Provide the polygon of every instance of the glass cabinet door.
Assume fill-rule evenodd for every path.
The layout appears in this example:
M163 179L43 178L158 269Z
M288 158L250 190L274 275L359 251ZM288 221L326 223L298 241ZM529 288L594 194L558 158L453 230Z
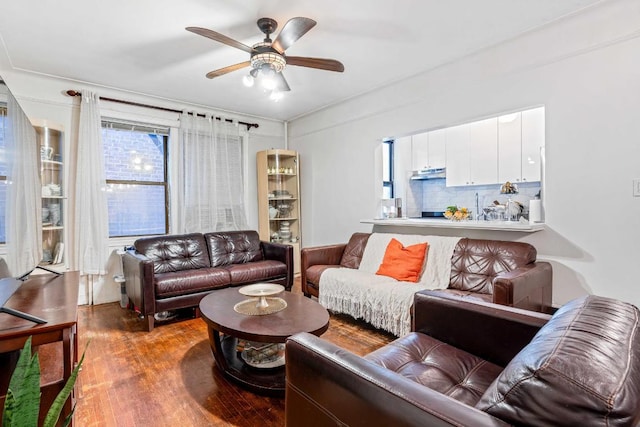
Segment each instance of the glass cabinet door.
M46 126L36 126L37 141L39 146L40 164L40 173L42 188L42 223L43 257L39 265L48 266L64 266L64 209L65 189L63 185L64 178L63 139L61 130Z
M299 273L299 252L301 235L300 214L299 157L296 151L278 149L262 151L257 154L258 196L259 214L259 233L262 240L292 245L294 249L294 272Z

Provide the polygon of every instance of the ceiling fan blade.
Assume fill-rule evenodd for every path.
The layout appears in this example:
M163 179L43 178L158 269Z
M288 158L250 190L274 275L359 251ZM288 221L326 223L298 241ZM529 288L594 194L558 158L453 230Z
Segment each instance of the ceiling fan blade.
M289 91L291 90L282 72L277 72L274 78L276 81L276 89L282 92Z
M230 72L231 72L250 66L250 61L245 61L240 63L232 65L216 70L210 72L206 74L206 77L210 79L221 76Z
M292 65L313 68L331 71L340 72L344 72L344 65L340 62L336 60L330 59L317 58L303 57L287 56L286 59L287 65Z
M231 38L224 35L208 29L199 27L186 27L185 29L191 32L208 38L213 40L227 45L233 47L237 48L249 53L253 53L253 48Z
M316 25L316 21L309 18L301 17L294 17L287 22L278 35L272 45L273 48L282 53L294 43Z

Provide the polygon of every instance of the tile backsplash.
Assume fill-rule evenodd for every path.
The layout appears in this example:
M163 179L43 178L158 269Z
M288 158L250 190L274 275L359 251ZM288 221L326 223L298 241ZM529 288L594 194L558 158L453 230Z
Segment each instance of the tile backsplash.
M446 187L445 179L435 179L433 180L411 181L407 190L406 203L407 217L420 217L422 211L444 211L447 206L455 205L468 208L473 212L473 219L476 215L476 192L478 196L478 202L480 209L490 205L496 200L503 205L509 198L522 204L527 212L529 203L541 189L541 182L517 183L519 194L500 194L501 184L472 186Z

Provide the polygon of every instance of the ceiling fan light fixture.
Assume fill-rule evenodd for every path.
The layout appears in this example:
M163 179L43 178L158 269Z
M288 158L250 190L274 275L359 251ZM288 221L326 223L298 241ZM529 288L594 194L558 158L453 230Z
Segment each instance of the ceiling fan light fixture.
M266 90L274 90L276 87L277 83L274 77L276 75L272 74L263 74L261 80L262 87Z
M283 97L283 92L277 90L273 90L270 95L269 98L271 101L276 102L280 101Z
M286 56L285 51L317 24L313 19L302 17L290 18L273 41L270 36L278 27L278 23L273 18L259 18L257 22L258 27L266 36L263 42L249 46L220 33L206 28L196 27L187 27L186 30L196 34L240 50L250 54L249 59L242 62L211 71L205 75L208 79L212 79L246 67L250 68L249 75L243 77L244 85L250 87L255 85L256 80L272 100L276 101L282 98L282 93L291 90L282 72L288 64L294 66L311 68L337 72L344 72L344 65L337 60L311 57Z
M276 72L280 72L286 67L286 61L284 57L278 53L272 50L269 43L259 43L253 46L259 52L252 55L250 59L250 64L253 69L264 69L265 64L266 65Z
M250 74L243 76L243 80L242 80L245 87L252 87L254 84L254 77Z

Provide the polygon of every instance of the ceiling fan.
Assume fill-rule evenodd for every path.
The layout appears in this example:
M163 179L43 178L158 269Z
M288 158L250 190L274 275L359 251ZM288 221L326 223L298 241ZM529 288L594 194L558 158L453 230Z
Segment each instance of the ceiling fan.
M271 40L270 35L274 33L278 25L274 19L268 18L259 18L256 25L266 36L263 42L249 46L217 32L202 27L187 27L186 30L191 32L244 51L250 54L249 60L212 71L206 74L206 77L211 79L247 67L251 68L249 75L244 77L243 82L248 86L252 86L255 79L259 79L265 89L273 91L272 96L291 90L282 72L287 65L299 66L338 72L344 72L344 65L337 60L329 59L293 56L286 56L284 51L316 25L316 21L303 17L294 17L287 22L275 39Z

